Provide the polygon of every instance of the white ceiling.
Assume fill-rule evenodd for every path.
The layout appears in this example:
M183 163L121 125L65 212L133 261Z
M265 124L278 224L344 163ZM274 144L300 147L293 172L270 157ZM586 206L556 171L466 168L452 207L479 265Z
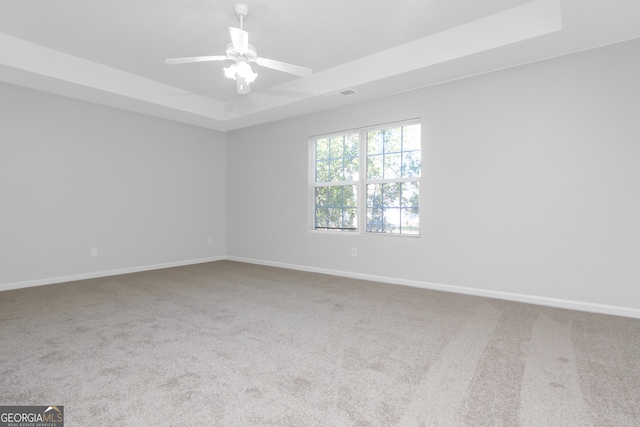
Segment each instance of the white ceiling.
M223 54L229 41L228 26L240 26L233 9L240 0L0 0L0 80L12 83L222 131L230 130L383 96L428 85L640 37L640 0L244 0L250 10L244 26L261 56L311 68L315 73L307 79L251 65L259 75L249 95L236 95L234 82L224 77L221 62L166 66L164 58ZM325 95L350 88L358 93L338 98Z

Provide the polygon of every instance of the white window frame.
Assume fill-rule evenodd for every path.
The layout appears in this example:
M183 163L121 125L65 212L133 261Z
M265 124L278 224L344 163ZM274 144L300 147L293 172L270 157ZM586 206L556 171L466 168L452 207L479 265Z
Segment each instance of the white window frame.
M390 233L367 231L367 196L366 192L367 184L410 182L418 182L420 194L422 200L422 134L422 125L420 130L421 146L420 154L421 160L420 177L407 177L383 179L374 179L368 180L366 175L367 155L367 133L373 131L417 124L421 124L421 120L417 118L401 121L381 124L318 135L310 137L308 142L309 164L309 187L308 191L309 197L309 213L308 217L309 229L312 233L353 236L362 234L417 238L421 237L422 221L419 221L418 234L410 234ZM334 184L338 186L345 185L357 185L357 199L356 203L357 213L356 231L315 229L316 199L316 188L330 186L328 182L320 186L316 181L316 159L315 155L316 141L320 139L358 133L358 152L359 164L358 179L354 181L343 181ZM419 217L421 217L422 210L420 209Z

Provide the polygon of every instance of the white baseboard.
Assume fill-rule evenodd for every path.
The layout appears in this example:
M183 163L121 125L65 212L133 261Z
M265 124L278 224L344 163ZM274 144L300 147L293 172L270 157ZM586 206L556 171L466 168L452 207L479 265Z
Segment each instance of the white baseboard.
M226 260L276 267L302 271L326 274L337 276L413 287L447 292L484 297L566 309L634 318L640 318L640 309L568 300L490 290L410 280L342 271L284 263L228 256Z
M0 284L0 291L45 285L80 280L153 270L217 261L226 260L311 272L398 285L469 295L499 299L559 308L636 318L640 318L640 309L568 300L482 289L426 282L336 270L293 264L230 256L213 257L125 268L50 278Z
M210 262L224 260L226 256L214 257L188 260L133 267L118 269L94 272L50 278L0 284L0 291L38 286L73 281L102 277L153 270L182 266Z

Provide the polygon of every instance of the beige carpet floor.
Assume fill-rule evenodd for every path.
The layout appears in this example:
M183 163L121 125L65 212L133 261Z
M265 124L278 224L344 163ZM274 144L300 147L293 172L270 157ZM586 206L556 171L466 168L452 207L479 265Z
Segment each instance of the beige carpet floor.
M0 292L0 405L64 405L66 426L551 426L640 426L640 320L558 309L232 262L220 262Z

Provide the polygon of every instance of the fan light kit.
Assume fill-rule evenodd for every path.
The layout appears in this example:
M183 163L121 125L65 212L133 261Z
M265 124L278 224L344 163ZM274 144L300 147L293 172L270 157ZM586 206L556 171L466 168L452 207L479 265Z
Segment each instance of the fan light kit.
M258 57L256 48L248 43L248 33L243 29L244 20L247 16L249 10L247 5L241 4L237 4L234 9L236 15L240 21L240 28L233 27L229 27L229 30L232 42L228 44L224 55L178 58L164 60L168 65L201 62L231 60L235 62L223 70L226 77L236 80L238 94L246 94L250 92L250 85L255 79L259 75L252 70L250 63L254 62L260 66L304 77L309 77L312 73L311 69L266 58Z

